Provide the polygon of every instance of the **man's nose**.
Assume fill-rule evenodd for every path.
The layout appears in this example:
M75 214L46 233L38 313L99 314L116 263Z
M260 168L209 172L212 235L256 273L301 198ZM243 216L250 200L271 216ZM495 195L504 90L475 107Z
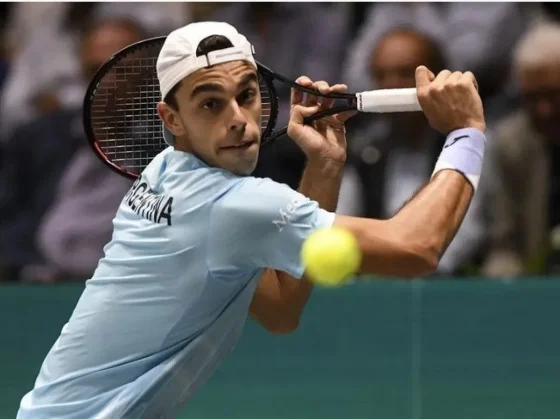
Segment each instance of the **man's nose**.
M247 125L247 119L243 113L241 108L235 100L232 104L232 110L233 114L231 122L230 129L234 131L244 131Z

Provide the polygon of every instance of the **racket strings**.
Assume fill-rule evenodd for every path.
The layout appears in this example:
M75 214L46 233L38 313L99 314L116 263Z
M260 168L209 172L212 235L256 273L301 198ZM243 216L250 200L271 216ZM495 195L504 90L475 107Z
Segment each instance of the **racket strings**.
M101 80L95 92L91 108L91 123L99 148L112 162L130 172L138 174L145 168L154 157L166 147L161 130L161 122L157 114L157 104L160 100L160 95L156 69L157 51L153 51L149 48L145 48L134 51L114 64Z
M261 76L259 83L259 87L261 99L261 132L265 132L268 126L270 118L272 117L273 109L273 97L274 93L271 91L269 86Z

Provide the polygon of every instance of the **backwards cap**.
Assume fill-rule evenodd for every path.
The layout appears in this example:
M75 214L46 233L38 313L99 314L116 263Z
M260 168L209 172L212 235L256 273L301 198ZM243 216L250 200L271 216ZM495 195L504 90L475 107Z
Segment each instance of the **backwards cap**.
M168 35L159 54L157 62L157 71L161 95L164 99L171 89L184 78L197 71L217 64L239 60L248 61L256 67L256 63L253 56L254 48L243 35L239 34L235 28L227 23L217 22L198 22L187 25L172 32ZM231 42L234 47L213 51L205 55L196 56L196 50L202 40L213 35L223 36ZM163 124L163 134L166 144L174 145L174 136Z

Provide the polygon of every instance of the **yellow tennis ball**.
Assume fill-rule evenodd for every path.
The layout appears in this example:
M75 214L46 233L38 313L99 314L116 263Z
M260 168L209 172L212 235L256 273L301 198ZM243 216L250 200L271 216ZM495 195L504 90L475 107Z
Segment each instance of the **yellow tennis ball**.
M314 232L306 239L301 250L301 257L305 267L307 277L313 282L319 285L332 287L340 285L348 280L350 276L358 271L361 261L362 255L357 240L351 233L344 229L332 227L334 228L321 229Z

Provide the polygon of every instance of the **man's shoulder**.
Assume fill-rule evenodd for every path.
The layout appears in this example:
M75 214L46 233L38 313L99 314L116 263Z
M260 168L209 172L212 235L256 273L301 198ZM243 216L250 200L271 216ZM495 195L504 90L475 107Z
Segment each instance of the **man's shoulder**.
M230 183L235 182L235 176L227 171L217 168L211 167L198 158L191 154L174 150L171 146L162 151L151 161L142 174L142 177L146 178L151 184L159 184L163 187L182 190L214 185L220 183Z
M148 190L155 194L171 197L175 213L189 213L191 218L199 208L203 213L208 212L215 203L222 201L226 197L243 195L244 191L251 190L251 186L247 184L248 178L239 176L222 169L211 167L193 156L174 152L173 149L166 149L155 158L142 174L128 194L133 194L135 189Z
M285 184L278 183L268 178L246 177L232 187L218 199L213 202L211 214L213 219L226 217L230 220L235 220L239 223L253 225L256 229L263 224L274 224L276 219L285 224L287 218L291 218L295 213L299 213L311 203L313 205L310 199L299 192L294 190Z
M226 192L219 199L237 197L247 203L253 204L281 197L301 195L300 193L294 190L287 184L277 182L267 177L261 177L248 176L244 177L236 177L229 182L229 186Z

